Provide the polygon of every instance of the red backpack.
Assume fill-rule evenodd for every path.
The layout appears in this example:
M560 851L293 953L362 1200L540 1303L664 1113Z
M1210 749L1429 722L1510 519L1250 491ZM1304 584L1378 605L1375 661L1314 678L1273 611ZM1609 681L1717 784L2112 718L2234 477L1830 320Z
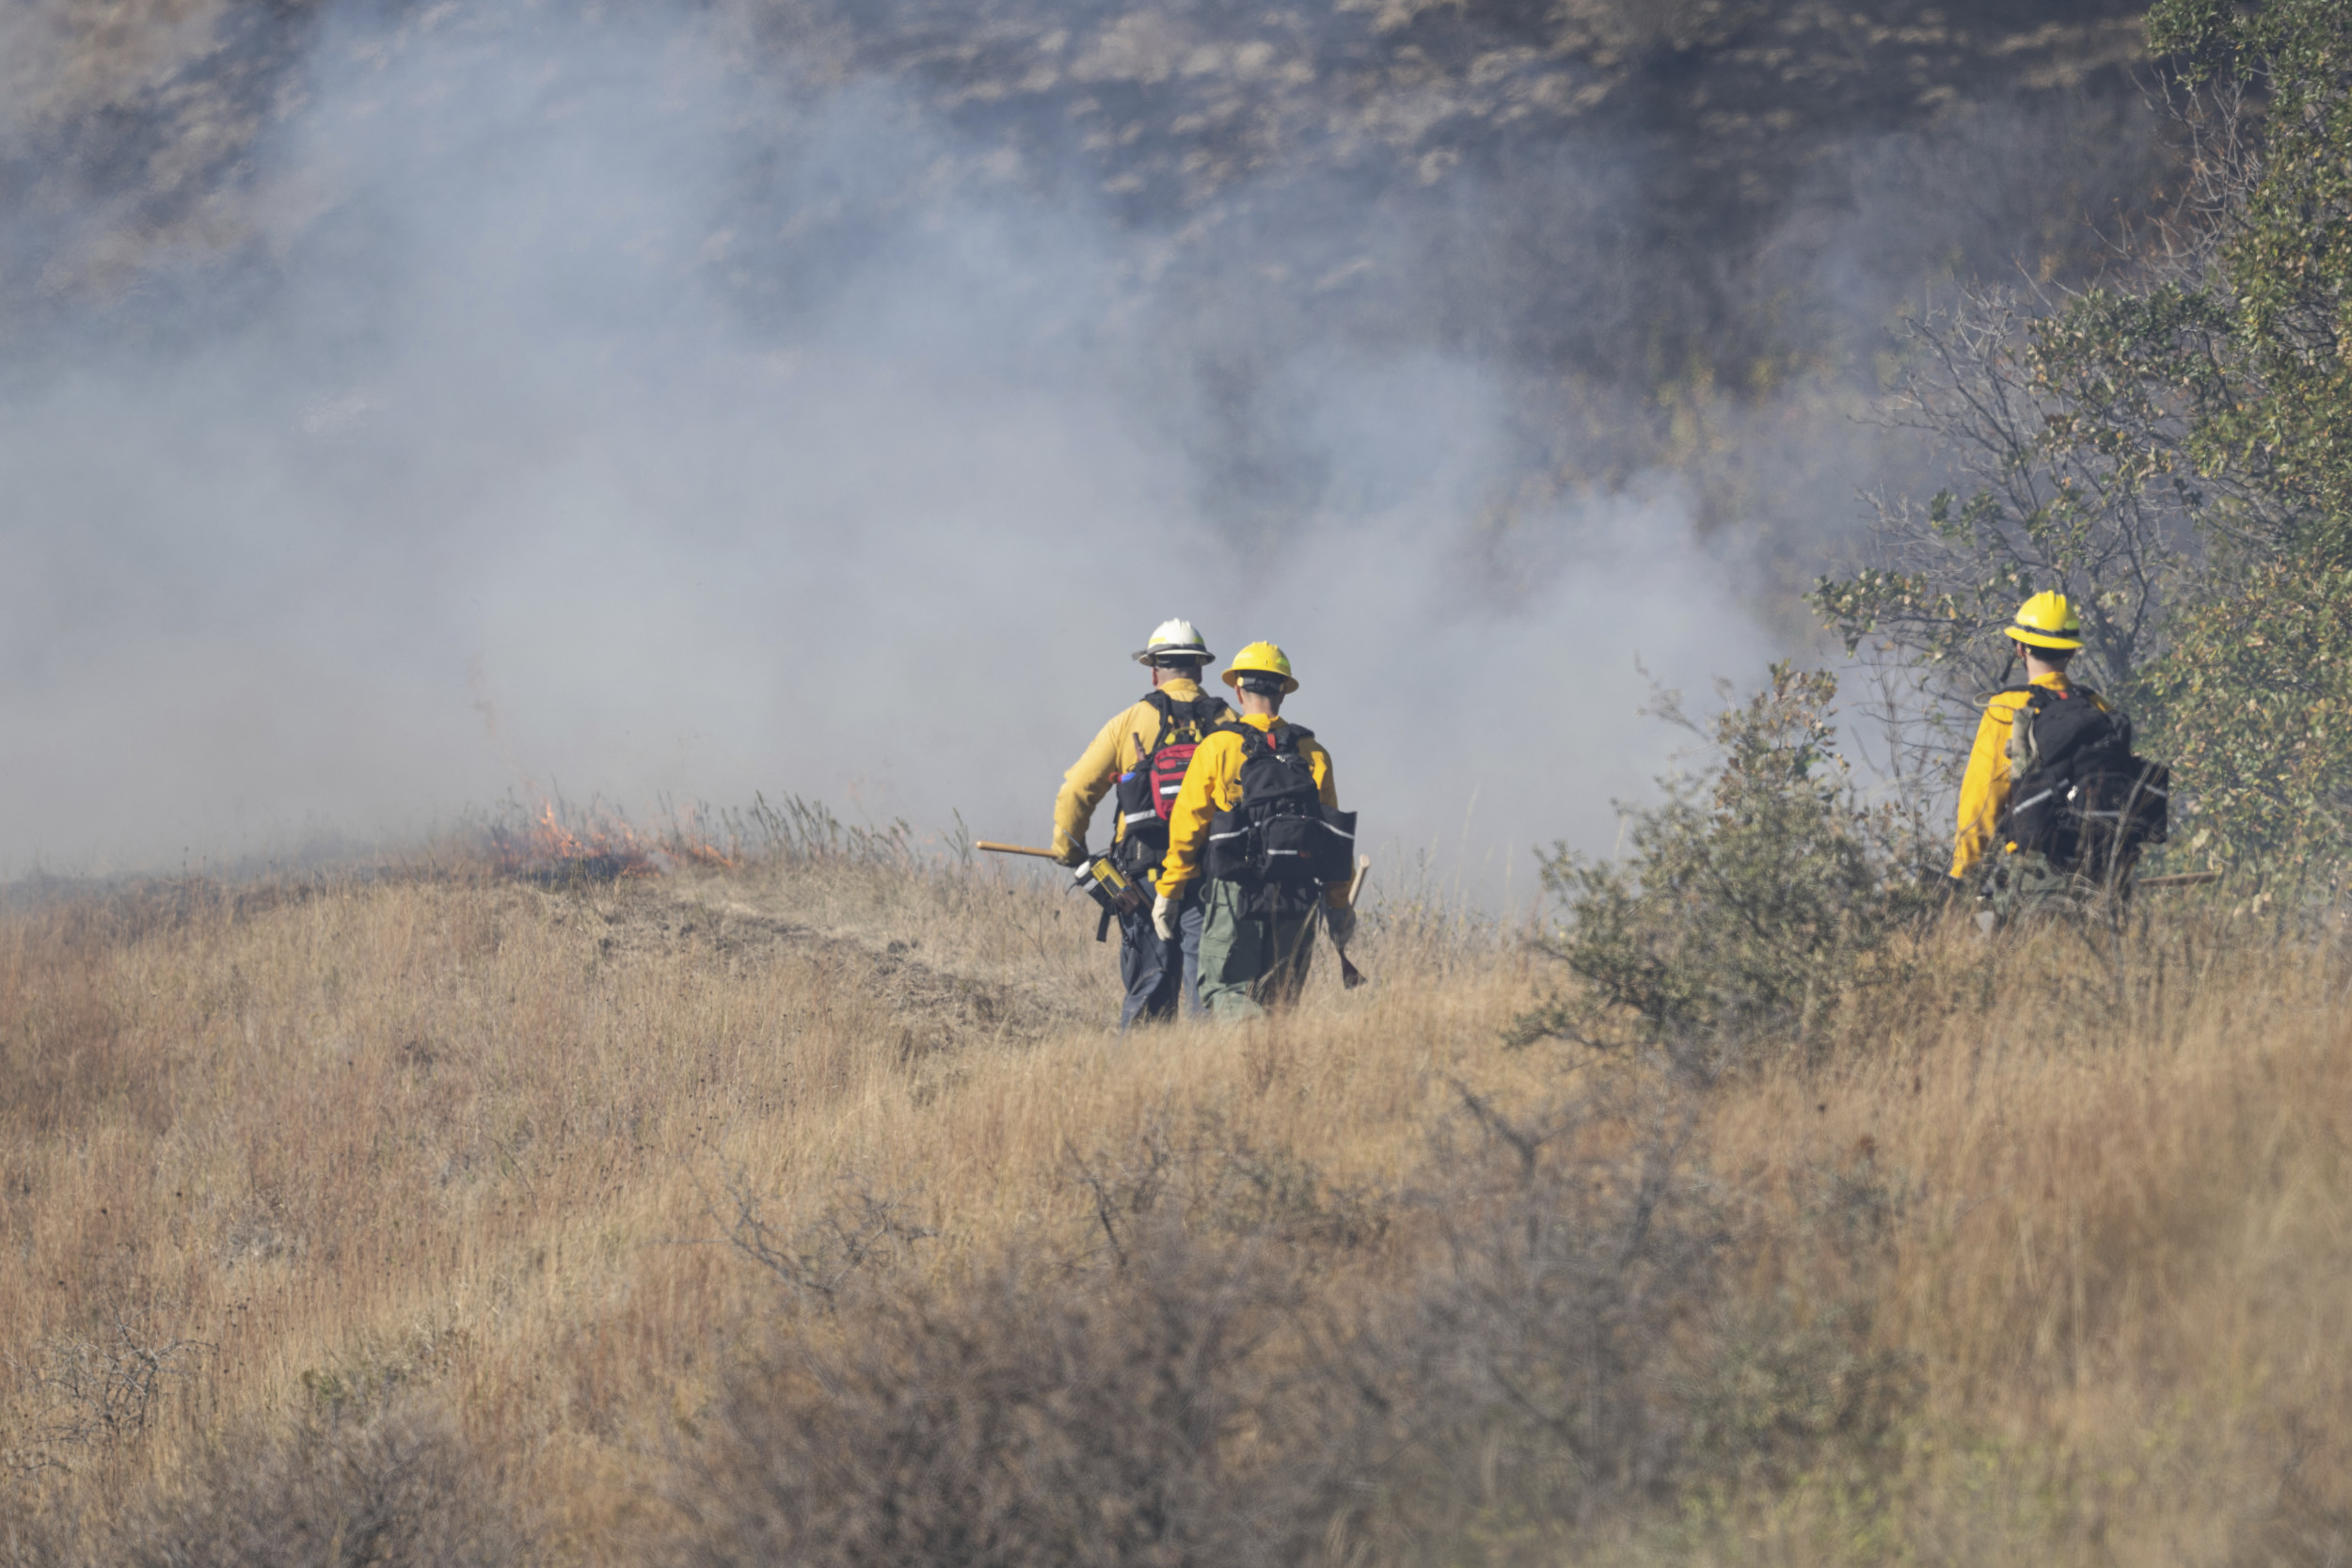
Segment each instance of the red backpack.
M1136 768L1118 777L1116 798L1120 825L1120 865L1131 873L1156 866L1165 855L1168 840L1168 822L1192 756L1211 731L1232 717L1224 700L1205 695L1182 705L1156 689L1144 698L1161 716L1157 735Z

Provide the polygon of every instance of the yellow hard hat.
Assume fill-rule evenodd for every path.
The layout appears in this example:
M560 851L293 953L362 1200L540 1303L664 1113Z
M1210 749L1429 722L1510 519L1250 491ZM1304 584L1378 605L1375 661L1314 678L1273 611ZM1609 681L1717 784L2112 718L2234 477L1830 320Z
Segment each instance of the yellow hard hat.
M2013 641L2043 648L2068 650L2083 648L2079 618L2063 594L2047 590L2027 599L2019 609L2007 635Z
M1269 641L1254 641L1242 648L1221 677L1227 685L1238 690L1241 675L1251 673L1278 675L1282 679L1284 695L1295 691L1299 683L1293 677L1290 661L1279 646Z

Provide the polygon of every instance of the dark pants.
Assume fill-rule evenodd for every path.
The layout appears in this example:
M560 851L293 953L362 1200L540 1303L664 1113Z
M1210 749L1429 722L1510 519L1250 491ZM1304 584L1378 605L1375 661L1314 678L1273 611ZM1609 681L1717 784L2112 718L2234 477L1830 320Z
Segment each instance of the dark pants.
M1202 1012L1199 989L1200 954L1204 911L1200 893L1202 883L1199 879L1188 884L1178 905L1178 961L1170 962L1169 944L1157 936L1149 907L1120 920L1121 942L1120 964L1125 993L1120 1025L1122 1032L1140 1018L1148 1022L1172 1020L1178 1012L1180 992L1184 1012L1197 1017Z

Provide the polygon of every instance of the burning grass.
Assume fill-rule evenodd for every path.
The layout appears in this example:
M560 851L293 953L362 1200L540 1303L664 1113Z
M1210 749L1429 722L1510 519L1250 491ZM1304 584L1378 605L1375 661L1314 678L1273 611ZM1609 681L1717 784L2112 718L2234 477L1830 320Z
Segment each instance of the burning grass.
M1848 1008L1835 1037L1703 1085L1646 1058L1501 1041L1551 979L1519 943L1391 904L1357 941L1375 986L1343 993L1326 966L1295 1016L1257 1026L1106 1035L1114 990L1089 922L1044 880L914 860L900 834L859 837L808 807L719 842L737 863L548 885L506 867L66 896L0 917L0 1243L20 1265L0 1272L0 1560L28 1562L1864 1561L2328 1561L2352 1516L2352 1168L2342 1132L2352 1089L2340 952L2181 900L2125 947L1929 945L1899 1006Z
M850 862L912 871L920 860L903 820L881 828L845 823L824 806L791 795L771 805L762 794L747 811L716 811L699 802L659 801L653 820L642 828L618 807L596 799L581 806L554 792L511 798L473 836L488 863L501 873L549 888L664 875L691 868L724 872L744 870L756 862Z
M656 825L642 831L618 808L596 800L579 807L553 793L529 801L510 800L507 810L485 828L484 837L488 852L501 872L548 886L666 874L689 865L728 870L741 864L746 853L739 832L709 820L706 808L691 804L682 808L664 802Z

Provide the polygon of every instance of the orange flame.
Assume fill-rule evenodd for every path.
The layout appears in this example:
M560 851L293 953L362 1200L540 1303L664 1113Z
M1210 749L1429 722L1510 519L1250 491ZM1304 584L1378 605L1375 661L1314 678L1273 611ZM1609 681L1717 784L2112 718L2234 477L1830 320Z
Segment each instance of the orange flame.
M489 840L502 870L518 875L582 874L597 878L661 875L686 863L728 869L739 865L741 852L731 832L723 845L705 822L701 806L668 810L668 825L660 832L642 832L618 811L595 801L583 810L570 809L555 799L539 796L536 813L519 824L501 824L492 828Z

